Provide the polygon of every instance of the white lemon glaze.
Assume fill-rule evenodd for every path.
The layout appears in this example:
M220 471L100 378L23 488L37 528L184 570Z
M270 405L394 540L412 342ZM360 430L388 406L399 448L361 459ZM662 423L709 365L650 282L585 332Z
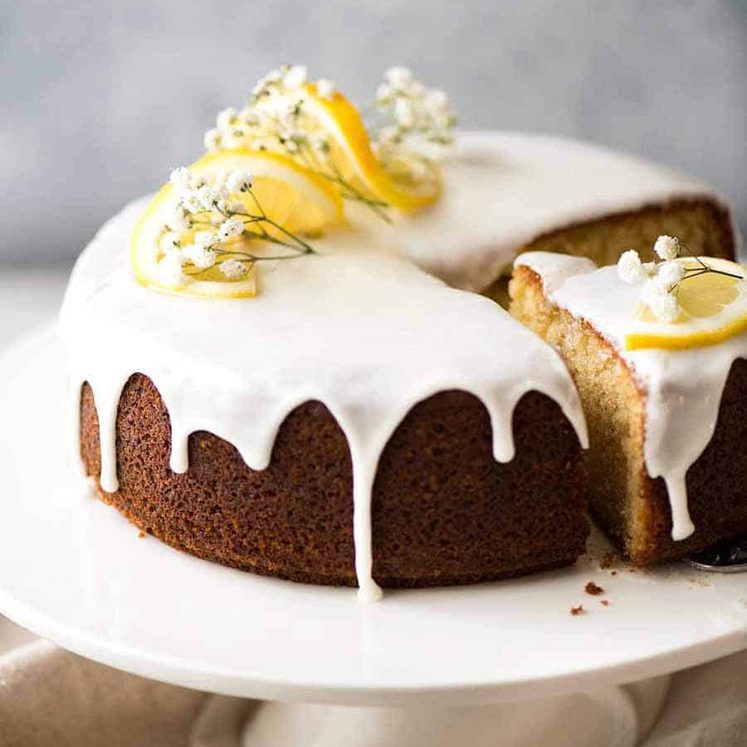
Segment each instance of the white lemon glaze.
M511 261L522 245L545 232L576 222L679 197L697 195L718 199L709 189L671 172L594 146L541 136L494 133L463 135L444 169L444 196L431 210L387 224L361 210L350 209L350 229L336 231L314 244L320 254L260 269L261 294L253 300L215 301L166 295L140 287L131 275L127 242L133 224L146 202L135 202L105 225L82 254L74 270L62 310L60 329L67 349L75 403L84 380L93 388L101 429L101 489L117 490L115 427L118 399L130 375L140 371L154 381L170 414L172 429L171 468L177 473L188 469L187 442L190 432L204 429L233 443L251 468L261 470L268 466L277 430L293 407L317 399L327 406L348 438L353 463L356 570L362 599L374 599L381 593L372 578L370 500L378 459L388 439L413 405L439 391L461 388L481 398L490 413L495 458L507 462L513 455L511 420L515 403L529 390L544 392L559 403L585 445L586 432L577 394L562 363L552 350L487 299L449 287L435 277L467 291L486 288Z
M733 362L739 358L747 358L747 334L738 335L716 345L675 351L652 349L629 351L623 346L626 330L640 300L640 288L622 282L615 266L599 268L590 260L540 252L529 252L519 256L514 264L532 268L542 279L544 291L549 300L575 317L587 321L609 342L628 365L645 395L645 432L644 455L647 471L653 477L663 477L667 487L672 515L672 539L683 540L695 531L688 509L686 471L700 456L712 438L718 417L722 393Z

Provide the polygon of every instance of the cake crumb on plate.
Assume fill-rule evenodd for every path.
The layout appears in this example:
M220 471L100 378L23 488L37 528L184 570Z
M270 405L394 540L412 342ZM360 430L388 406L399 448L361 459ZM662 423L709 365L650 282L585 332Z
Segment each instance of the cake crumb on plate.
M600 595L604 593L604 589L596 584L594 581L588 581L584 589L587 594L594 596Z

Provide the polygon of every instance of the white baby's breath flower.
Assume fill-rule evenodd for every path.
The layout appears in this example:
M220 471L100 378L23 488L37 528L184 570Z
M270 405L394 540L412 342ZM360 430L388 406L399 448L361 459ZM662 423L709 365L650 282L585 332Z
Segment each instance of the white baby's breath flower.
M641 261L637 251L631 249L624 252L620 257L617 264L618 274L623 281L629 284L637 284L646 279L646 274L642 267Z
M376 139L374 143L374 147L386 147L393 146L401 138L401 133L398 127L394 125L389 125L381 128L377 133Z
M204 146L208 152L215 152L220 149L222 134L220 130L215 128L206 132L203 139Z
M394 68L386 72L384 82L377 91L376 107L386 116L372 133L372 144L375 152L381 161L394 163L401 170L403 164L439 161L444 155L446 146L453 142L453 130L456 120L445 93L439 89L429 89L419 81L405 68ZM410 177L415 180L427 176L428 169L419 169L420 177L406 167Z
M226 136L233 142L242 140L247 137L248 132L244 127L240 126L233 126L229 128Z
M676 261L668 261L660 264L658 267L655 278L657 283L669 290L678 284L683 278L685 274L685 270L682 264Z
M191 188L192 177L188 169L184 167L179 167L172 170L170 174L169 181L177 191L179 193L185 192Z
M190 244L183 249L183 254L186 259L199 269L207 269L213 266L216 261L216 252L206 247L195 244Z
M449 107L448 97L444 91L440 89L432 89L426 94L425 101L426 105L429 110L434 113L441 113Z
M396 66L387 70L385 74L385 78L389 85L395 88L404 88L411 84L413 80L413 76L411 72L408 68L401 66Z
M221 216L227 215L227 202L226 193L221 193L216 201L215 206L215 210L218 211Z
M225 206L225 212L231 215L236 214L245 214L247 209L243 202L237 199L226 201Z
M422 82L414 78L413 78L407 87L407 92L411 97L418 98L424 98L428 90Z
M662 322L671 323L677 320L680 309L676 296L654 280L649 280L644 287L643 299L653 315Z
M231 193L237 193L251 189L253 179L252 175L244 171L235 171L230 172L226 180L226 189Z
M316 90L319 97L326 100L332 99L336 92L336 86L332 81L323 78L316 81Z
M412 103L408 99L402 98L398 98L395 102L394 110L393 112L396 123L403 128L411 128L415 123L415 116Z
M654 245L654 252L663 260L670 261L674 259L679 255L680 247L678 239L674 237L666 235L660 235L657 239Z
M283 81L286 87L292 90L300 87L306 83L307 79L307 68L303 65L292 65L287 71L284 76Z
M190 191L181 197L180 205L189 213L198 213L203 211L203 207L199 196L198 195L197 191Z
M169 253L179 248L180 234L172 231L166 230L160 236L158 240L158 248L165 254Z
M291 129L296 128L298 119L303 107L303 101L295 97L277 96L274 101L273 106L274 112L279 120L279 124L283 127Z
M232 280L238 279L246 274L247 269L245 264L239 260L235 259L230 259L223 261L220 265L220 269L222 273L227 279Z
M170 288L176 288L184 284L188 279L183 271L183 267L184 259L181 253L177 251L172 251L165 254L159 261L156 267L156 271L159 281L164 285Z
M416 181L425 178L429 172L429 168L425 160L417 158L412 158L408 164L408 172L411 178L415 179Z
M643 284L640 296L641 300L646 304L656 296L669 293L669 292L652 278L650 278Z
M219 228L218 237L222 242L240 235L244 229L244 224L242 220L238 218L233 217L223 221Z
M250 105L246 105L238 111L237 117L238 121L247 126L253 126L258 124L258 116L256 110Z
M376 93L376 101L377 105L381 105L387 103L391 98L393 94L393 90L391 86L387 83L383 83L378 86Z
M226 192L225 187L230 170L220 168L215 170L211 173L211 177L208 185L213 188L217 193L222 195Z
M212 210L221 197L220 192L214 188L208 185L204 185L196 191L196 196L200 204L204 210Z
M169 213L166 220L166 225L174 231L180 233L189 230L192 224L192 220L190 216L182 205L176 205Z
M275 87L282 81L287 72L287 68L280 68L271 71L257 82L251 92L254 97L260 96L266 93L268 89Z
M216 127L220 130L226 130L234 123L237 118L238 112L234 107L227 107L218 113L216 117Z
M194 235L193 240L194 245L201 248L207 248L213 245L219 240L216 233L209 231L199 231Z
M676 296L654 276L650 278L644 283L641 294L641 299L649 308L656 318L665 321L663 317L667 315L667 311L671 311L672 307L672 299L676 304Z

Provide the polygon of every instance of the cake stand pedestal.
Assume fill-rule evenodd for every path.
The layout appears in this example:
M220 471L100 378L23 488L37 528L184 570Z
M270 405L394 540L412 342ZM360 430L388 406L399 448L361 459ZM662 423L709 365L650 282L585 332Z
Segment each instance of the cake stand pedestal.
M600 568L601 543L572 568L499 583L443 589L388 592L379 604L359 606L354 590L305 586L246 574L190 557L140 533L111 508L98 501L77 481L66 454L71 434L66 423L62 354L51 325L29 336L0 359L0 469L4 478L0 506L0 611L19 624L83 656L152 679L223 694L271 699L366 705L461 705L546 696L647 678L708 661L747 647L747 576L706 574L679 564L647 572ZM590 596L583 589L589 580L604 588L604 595ZM569 614L577 605L583 605L583 614Z

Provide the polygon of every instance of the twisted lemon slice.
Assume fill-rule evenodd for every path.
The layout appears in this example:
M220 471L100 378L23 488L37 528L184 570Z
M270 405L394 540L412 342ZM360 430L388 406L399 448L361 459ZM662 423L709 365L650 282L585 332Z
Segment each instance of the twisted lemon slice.
M190 174L203 179L208 185L220 183L231 171L252 174L251 193L238 193L232 196L246 205L248 212L257 212L259 205L271 222L264 224L268 235L279 239L292 234L307 236L319 235L325 228L341 221L343 212L341 197L328 181L304 168L289 157L275 153L245 150L235 150L206 155L188 168ZM143 285L167 291L212 298L246 298L256 295L256 262L239 279L231 279L222 272L218 264L199 272L199 278L184 277L183 281L167 282L163 277L162 262L168 253L168 247L164 247L164 229L179 201L178 190L170 183L166 183L149 204L135 226L130 241L131 260L137 280ZM253 255L267 249L267 242L241 235L227 240L227 249L250 250Z
M327 97L318 96L316 84L310 83L305 86L307 96L304 102L305 127L312 131L319 128L329 137L331 148L328 157L334 172L360 190L404 212L412 212L433 203L441 194L441 180L437 166L419 163L419 178L413 179L407 163L391 164L391 170L385 170L372 149L368 134L359 113L352 103L342 93L336 92Z
M658 321L651 313L647 306L642 305L638 310L625 336L625 347L629 350L648 348L681 349L712 345L741 333L747 329L747 273L741 265L722 259L704 257L700 260L714 271L688 277L679 283L676 295L680 310L677 320L671 323ZM683 264L686 271L693 272L702 267L696 259L684 257L674 260Z

